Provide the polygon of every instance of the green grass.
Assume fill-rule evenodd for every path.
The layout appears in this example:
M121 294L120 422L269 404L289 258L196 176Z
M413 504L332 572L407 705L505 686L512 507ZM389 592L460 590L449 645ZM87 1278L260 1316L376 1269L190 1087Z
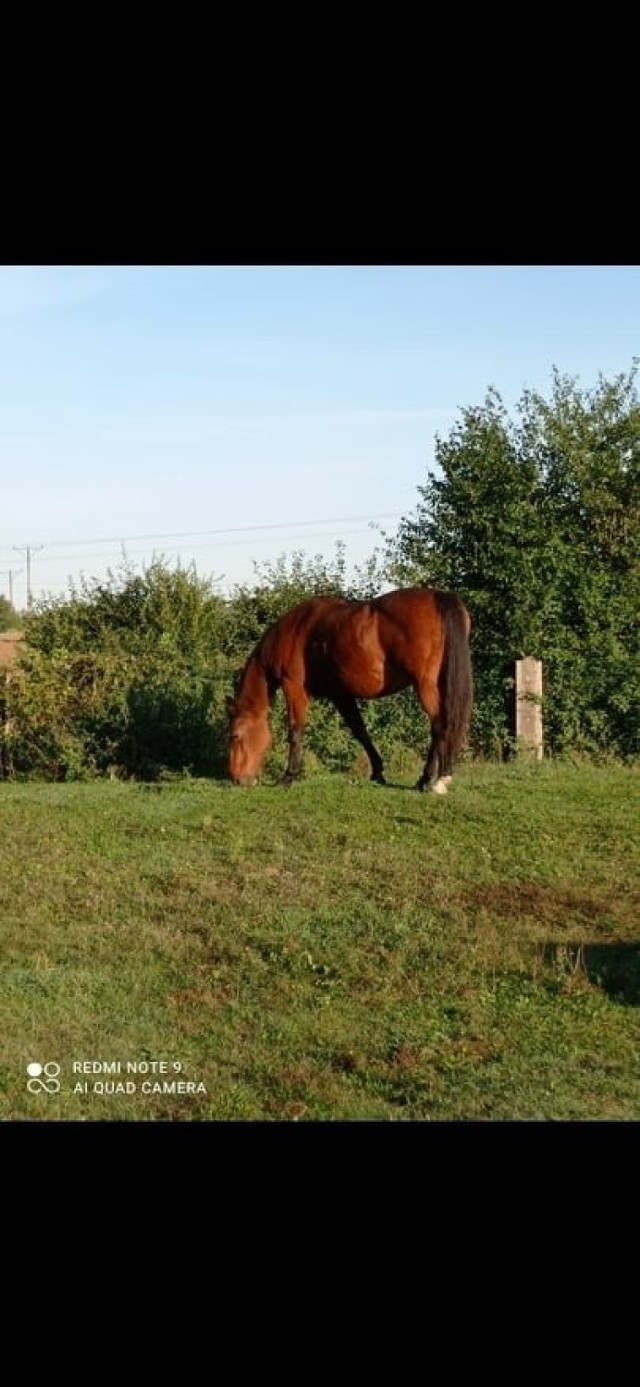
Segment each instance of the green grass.
M635 768L518 764L461 766L448 797L420 796L405 786L381 787L339 776L315 776L286 791L269 784L246 792L218 782L177 781L155 786L118 783L0 785L0 909L2 925L2 1035L0 1115L4 1120L628 1120L640 1118L640 775ZM73 1062L166 1062L167 1074L73 1074ZM61 1064L58 1094L28 1093L26 1065L35 1061ZM206 1092L142 1093L142 1082L176 1079L180 1080L204 1085ZM136 1093L99 1094L93 1083L136 1082Z

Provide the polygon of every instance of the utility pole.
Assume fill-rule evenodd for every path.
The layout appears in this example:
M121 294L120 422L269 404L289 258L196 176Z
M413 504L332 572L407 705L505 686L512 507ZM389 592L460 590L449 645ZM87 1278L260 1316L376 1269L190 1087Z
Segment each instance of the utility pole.
M44 547L43 545L31 546L14 546L12 547L18 552L26 554L26 572L27 594L27 608L30 609L32 604L31 573L31 557L32 553L38 552Z
M16 570L8 569L10 570L4 570L0 576L8 576L9 580L9 602L11 607L14 608L13 593L13 579L22 573L22 569L16 571Z

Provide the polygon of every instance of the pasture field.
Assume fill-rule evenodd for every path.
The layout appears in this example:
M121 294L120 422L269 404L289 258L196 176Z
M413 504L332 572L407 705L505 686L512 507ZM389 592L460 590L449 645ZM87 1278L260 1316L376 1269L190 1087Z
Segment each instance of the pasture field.
M186 779L152 783L0 784L1 1041L0 1114L3 1120L296 1121L640 1120L640 773L637 767L517 763L505 766L466 762L459 769L448 797L421 796L398 782L385 788L348 776L316 774L287 790L269 784L243 791L221 782ZM60 1065L56 1092L28 1091L27 1064Z

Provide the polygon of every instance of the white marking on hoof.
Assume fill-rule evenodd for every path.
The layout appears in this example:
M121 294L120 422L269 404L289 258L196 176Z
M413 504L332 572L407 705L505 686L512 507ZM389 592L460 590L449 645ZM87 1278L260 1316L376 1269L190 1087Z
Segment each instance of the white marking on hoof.
M440 778L432 785L432 793L440 795L447 794L448 786L447 782L449 778Z

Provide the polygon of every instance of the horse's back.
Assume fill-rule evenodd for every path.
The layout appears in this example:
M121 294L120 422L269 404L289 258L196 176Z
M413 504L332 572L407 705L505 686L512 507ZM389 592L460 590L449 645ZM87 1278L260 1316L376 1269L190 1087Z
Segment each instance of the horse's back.
M458 596L435 589L414 587L395 590L370 600L352 601L344 598L320 596L306 599L291 609L267 633L260 645L260 659L274 681L292 680L304 686L311 696L374 698L399 691L410 682L417 686L426 673L435 678L441 663L445 639L446 612L457 606L465 610Z
M415 586L393 590L371 600L371 605L374 610L381 611L401 622L424 620L442 613L447 607L462 606L461 599L457 594L436 588Z

